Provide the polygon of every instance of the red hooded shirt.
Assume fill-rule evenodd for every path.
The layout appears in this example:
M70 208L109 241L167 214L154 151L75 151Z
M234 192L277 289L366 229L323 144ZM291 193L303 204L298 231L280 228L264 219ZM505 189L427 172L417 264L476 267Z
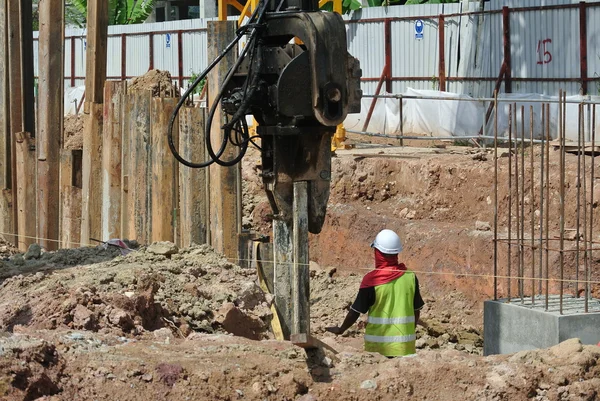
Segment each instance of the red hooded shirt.
M402 276L405 272L407 268L404 264L398 262L398 255L387 255L382 253L377 249L375 249L375 269L364 276L360 286L361 289L386 284Z

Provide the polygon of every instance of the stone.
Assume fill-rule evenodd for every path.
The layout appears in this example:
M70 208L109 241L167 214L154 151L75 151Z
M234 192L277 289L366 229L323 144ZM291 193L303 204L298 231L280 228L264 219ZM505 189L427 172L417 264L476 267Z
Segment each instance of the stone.
M557 357L563 359L567 359L573 357L574 354L582 351L583 349L580 339L574 338L562 342L550 348L550 351Z
M35 259L39 259L41 255L41 246L36 243L32 243L28 248L27 252L23 256L25 260Z
M160 241L153 243L147 247L147 252L158 255L161 255L169 257L174 254L178 253L179 249L174 243L167 241Z
M131 330L134 326L134 321L129 313L119 308L114 308L109 314L108 318L109 322L115 325L120 327L124 330Z
M317 398L313 395L309 393L302 395L301 397L297 398L297 401L317 401Z
M225 303L217 313L215 320L218 323L228 332L235 335L255 340L260 340L265 329L265 323L259 318L249 315L232 303Z
M252 282L246 282L241 284L241 288L242 287L236 302L239 307L249 310L253 309L260 304L265 301L264 293L261 289L256 283Z
M377 389L377 385L376 381L372 380L366 380L362 382L360 386L361 389L373 390Z
M156 339L162 341L166 342L167 341L174 340L175 338L173 334L169 328L164 327L153 331L152 333Z
M491 226L489 222L480 221L476 221L475 226L476 230L481 231L489 231L491 230Z
M95 318L93 312L84 306L79 304L74 308L73 312L73 324L75 328L85 329L90 330L95 326Z
M141 376L141 380L145 381L146 382L151 382L153 379L153 375L149 373L148 373Z

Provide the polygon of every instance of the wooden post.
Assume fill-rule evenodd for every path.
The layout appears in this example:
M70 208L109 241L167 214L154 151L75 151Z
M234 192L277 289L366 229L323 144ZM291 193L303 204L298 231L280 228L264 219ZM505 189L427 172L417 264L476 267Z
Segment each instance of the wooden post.
M149 153L151 125L150 115L152 95L151 91L143 90L132 92L133 104L131 111L131 120L132 129L129 133L130 137L129 144L129 154L124 157L131 157L131 162L127 185L129 197L128 204L129 209L128 224L130 229L129 238L134 239L143 244L149 242L151 229L151 198L152 186L149 177Z
M101 159L102 135L103 89L106 78L108 22L108 0L89 0L87 19L88 24L86 62L86 101L84 107L84 113L89 114L84 129L82 165L82 202L81 241L82 245L88 245L90 236L96 238L101 237L101 216L102 212L101 205Z
M84 126L82 161L82 198L81 235L80 242L83 247L89 244L89 238L101 238L102 189L102 173L101 166L102 160L103 104L91 103L89 106L89 113Z
M18 231L17 195L16 186L17 181L16 160L16 133L23 131L22 122L21 66L20 25L21 21L20 14L19 0L7 0L8 40L8 58L9 80L9 89L10 127L10 177L6 177L10 179L8 187L10 190L5 193L10 197L10 201L12 212L10 218L12 223L9 232L14 233L16 236L9 236L8 241L16 245L17 241L16 235Z
M135 117L132 112L134 105L135 97L127 93L127 86L125 86L122 95L122 105L121 130L122 134L121 147L121 204L120 228L121 236L127 238L131 238L132 229L130 216L132 212L130 208L131 194L129 183L131 178L132 164L132 148L131 141L132 135L135 125Z
M207 244L208 216L208 193L206 189L208 169L193 169L180 164L179 171L179 245L184 247L193 244ZM179 151L185 159L194 161L206 159L206 154L204 136L204 110L196 107L185 107L180 110Z
M63 111L64 63L63 59L64 35L64 2L60 0L41 0L39 4L40 29L39 38L39 94L38 98L39 134L37 139L38 179L37 202L38 217L37 234L40 239L40 245L49 250L54 250L58 248L59 232L59 208L60 152L63 133Z
M104 118L102 144L102 223L102 240L106 241L113 238L121 238L121 182L122 138L121 134L122 130L122 94L125 82L106 82L104 100Z
M25 251L36 239L35 197L35 188L36 184L35 175L35 139L27 132L21 132L16 134L16 168L19 179L17 187L18 223L19 228L17 245L20 251Z
M61 161L60 190L61 195L60 240L60 248L71 248L78 247L80 243L81 215L81 196L82 190L78 179L77 172L81 162L82 150L75 150L65 149L61 151Z
M177 103L178 99L174 98L152 98L151 133L151 174L152 180L151 205L151 241L175 241L177 207L178 209L178 162L172 155L169 149L166 132L168 128L169 120ZM177 119L174 124L173 135L174 143L178 143L179 123Z
M32 137L36 137L35 117L34 78L34 53L33 49L32 4L32 0L19 0L21 24L20 22L21 68L21 91L23 112L22 113L22 131L29 132ZM35 172L35 169L30 170Z
M241 225L241 214L238 208L240 194L238 182L241 178L238 166L224 167L214 164L209 167L210 175L210 232L211 244L216 251L230 258L238 258L239 242L239 229ZM218 56L223 50L235 37L236 25L234 21L214 21L208 23L208 58L212 59ZM208 78L208 102L212 104L229 69L235 63L237 48L231 51L211 72ZM214 147L219 148L223 138L222 123L224 122L220 107L217 107L211 130L211 141ZM238 151L238 147L228 146L221 158L232 159Z
M293 183L293 254L292 283L292 295L293 317L292 334L310 334L310 292L308 228L308 181L301 181Z
M9 189L11 180L11 145L9 89L9 62L0 62L0 233L14 233L10 193ZM8 35L7 12L7 0L0 0L0 60L8 60ZM13 237L5 234L0 234L5 239L14 242Z

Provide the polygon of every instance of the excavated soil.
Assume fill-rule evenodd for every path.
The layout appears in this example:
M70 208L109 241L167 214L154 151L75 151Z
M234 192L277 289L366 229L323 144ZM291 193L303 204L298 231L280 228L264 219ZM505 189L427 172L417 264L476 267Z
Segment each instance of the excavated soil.
M83 113L76 115L70 114L64 117L64 149L75 150L83 149L83 134L85 118L85 115Z
M493 158L491 152L460 147L397 150L367 147L339 152L332 162L332 189L326 222L320 235L310 236L311 332L331 348L309 352L274 338L270 330L272 296L261 291L253 269L243 269L204 246L179 249L167 242L140 247L126 256L116 247L85 248L46 252L34 247L24 255L5 244L0 270L0 400L302 400L527 400L596 400L600 389L599 346L582 346L577 338L548 349L500 356L482 357L482 302L492 294ZM417 327L417 357L390 359L362 351L363 319L341 337L324 331L327 326L340 324L357 292L361 278L372 266L372 252L368 245L376 233L385 226L399 231L404 241L403 261L418 274L425 305L421 316L426 325ZM244 226L270 236L270 214L260 179L260 157L252 150L243 162ZM568 199L575 198L576 158L567 155ZM500 189L499 232L506 232L508 193ZM551 175L551 209L558 210L558 179L556 170ZM577 221L574 202L566 201L566 228L573 228ZM526 198L526 220L539 209L539 199ZM507 157L499 158L501 180L507 176ZM566 278L572 275L573 259L567 258ZM558 166L558 157L552 152L551 166ZM500 265L506 261L505 250L500 253ZM554 222L551 228L552 236L558 227Z
M128 90L132 91L141 90L147 90L152 91L152 97L175 97L175 87L173 84L171 76L169 71L159 70L150 70L143 75L133 78L128 85Z

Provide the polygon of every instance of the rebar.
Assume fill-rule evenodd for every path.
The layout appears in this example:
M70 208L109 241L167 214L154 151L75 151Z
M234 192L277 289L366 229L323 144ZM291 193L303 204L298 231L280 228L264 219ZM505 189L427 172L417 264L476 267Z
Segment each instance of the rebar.
M545 114L545 104L542 104L541 112L541 134L542 142L540 154L540 194L539 201L540 205L539 222L539 270L538 275L540 279L538 286L538 294L542 296L542 287L543 267L543 232L544 224L543 226L544 206L544 173L545 145L544 141L546 112Z
M550 155L549 151L551 138L550 129L550 105L547 103L546 119L547 117L546 132L546 150L545 148L546 156L546 200L545 229L546 227L545 236L546 240L545 243L546 247L545 254L545 277L546 281L545 290L545 310L548 311L549 289L549 249L548 251L549 243L549 221L550 199L550 186L549 173L550 167L549 163Z
M559 313L563 315L564 269L564 243L565 211L565 136L566 104L562 103L558 106L562 109L561 114L559 134L560 152L560 209L559 213L560 229L559 266L560 272L560 284L559 282L560 291L559 298L560 302ZM566 95L561 91L560 96L562 100L566 99Z
M591 139L591 145L592 153L591 161L590 200L589 233L589 241L593 241L593 216L594 202L595 158L595 145L596 123L596 106L595 103L592 107L592 116ZM588 301L590 297L590 291L591 269L588 265L585 273L586 277L585 294L585 313L589 311ZM589 253L588 260L592 260L592 250L593 246L589 246L588 251Z
M495 109L494 126L494 192L494 239L497 239L498 235L498 139L498 113L497 92L495 92L495 101L494 105ZM494 300L497 300L497 273L498 245L497 241L494 241Z
M582 140L582 122L583 118L582 114L583 110L582 105L578 105L578 134L577 141L578 145L577 150L577 164L576 195L576 247L579 252L580 244L579 237L580 233L581 215L580 209L581 201L581 162ZM578 290L578 286L580 263L580 253L577 252L575 261L576 265L575 276L576 276L575 291L576 297L579 297Z
M587 179L586 156L585 152L586 132L590 132L585 130L585 124L583 124L582 133L582 147L581 151L582 155L582 169L583 173L582 180L583 188L582 186L583 194L583 221L582 225L583 229L583 236L584 252L583 256L584 264L584 276L586 271L587 273L589 263L587 250L588 246L587 237ZM576 286L576 295L579 299L579 277L578 275ZM585 116L585 109L582 105L582 109ZM588 108L588 118L590 113ZM578 243L578 245L578 251L580 248ZM579 230L579 223L578 225L578 232ZM579 268L577 272L579 273Z
M521 106L521 162L520 173L521 177L520 200L520 209L521 214L520 229L521 244L520 245L521 253L520 251L519 272L519 276L524 278L525 265L524 250L523 241L524 243L525 225L525 149L524 145L525 135L525 110L524 106ZM519 295L522 304L524 301L524 281L521 277L519 281Z
M531 141L530 148L530 210L531 237L530 239L531 247L531 269L532 279L531 283L532 287L531 292L531 300L532 304L535 304L535 253L534 249L535 233L535 203L534 180L534 149L533 145L534 127L533 118L534 120L533 106L530 105L530 137Z
M509 242L508 246L507 269L507 298L511 300L511 270L512 246L511 242L512 238L512 151L513 153L512 144L512 125L513 105L509 104L508 121L508 161L508 238Z

